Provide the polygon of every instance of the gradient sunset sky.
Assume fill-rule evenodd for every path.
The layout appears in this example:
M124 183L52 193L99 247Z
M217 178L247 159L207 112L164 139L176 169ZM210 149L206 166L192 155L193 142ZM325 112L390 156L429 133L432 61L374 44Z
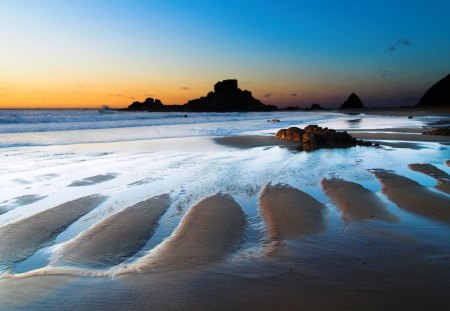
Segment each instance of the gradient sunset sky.
M99 107L105 104L111 107L125 107L133 101L152 97L161 99L165 104L181 104L210 92L217 81L230 78L238 79L240 88L249 90L265 104L310 106L314 102L331 107L340 105L351 92L356 92L368 106L415 104L426 89L450 72L450 1L416 0L402 1L283 1L230 0L226 1L183 1L45 0L0 0L0 108L40 108Z

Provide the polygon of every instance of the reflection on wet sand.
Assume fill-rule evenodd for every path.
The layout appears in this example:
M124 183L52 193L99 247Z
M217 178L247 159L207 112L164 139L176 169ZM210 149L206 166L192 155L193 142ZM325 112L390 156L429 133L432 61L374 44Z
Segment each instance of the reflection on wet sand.
M436 180L438 184L434 187L437 189L448 194L450 194L450 175L434 166L435 165L427 164L411 164L407 166L412 170L428 175Z
M0 214L2 214L19 206L28 205L38 201L46 197L47 196L31 194L33 195L25 195L18 197L12 199L8 201L0 202Z

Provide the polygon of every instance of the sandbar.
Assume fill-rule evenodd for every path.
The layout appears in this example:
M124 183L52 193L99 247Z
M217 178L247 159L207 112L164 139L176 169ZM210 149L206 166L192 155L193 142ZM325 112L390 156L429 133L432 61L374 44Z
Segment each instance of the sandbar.
M322 179L321 185L325 192L340 209L343 215L343 218L348 221L357 221L378 220L392 222L397 222L398 218L387 210L386 206L376 194L357 183L339 179Z
M92 195L70 201L49 209L16 222L0 227L0 265L10 265L24 259L43 246L56 234L60 232L71 224L106 200L106 197L101 195Z
M259 197L259 207L263 217L267 224L269 237L275 241L287 239L297 239L303 236L308 235L321 233L325 228L325 223L324 214L326 209L324 205L306 193L294 188L283 185L272 185L268 184L262 190Z
M421 163L423 164L409 164L408 167L412 170L422 173L434 178L437 182L438 184L434 187L437 189L448 194L450 194L450 176L445 172L441 170L435 166L431 164L425 163Z
M52 259L52 263L78 263L83 265L102 266L113 266L123 261L127 258L132 255L143 246L154 231L162 214L166 211L169 206L169 195L167 194L145 200L123 210L111 216L96 224L89 229L68 242L59 247Z
M135 263L116 274L136 271L145 272L165 270L173 270L196 265L204 265L217 260L221 258L239 244L243 236L243 231L245 223L245 216L240 206L239 206L230 195L215 194L201 200L190 208L170 237L163 242L147 255L140 259Z
M450 199L447 195L434 192L410 179L396 174L390 171L380 169L372 170L371 171L380 181L382 185L382 190L384 194L400 208L419 216L420 216L443 223L450 224Z

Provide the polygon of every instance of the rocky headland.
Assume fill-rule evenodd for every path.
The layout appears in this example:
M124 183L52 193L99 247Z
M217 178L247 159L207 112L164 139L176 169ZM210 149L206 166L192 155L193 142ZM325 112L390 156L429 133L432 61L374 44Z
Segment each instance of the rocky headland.
M416 106L421 107L427 107L446 106L450 106L450 74L449 74L435 84L429 89L425 92L423 96L419 102Z

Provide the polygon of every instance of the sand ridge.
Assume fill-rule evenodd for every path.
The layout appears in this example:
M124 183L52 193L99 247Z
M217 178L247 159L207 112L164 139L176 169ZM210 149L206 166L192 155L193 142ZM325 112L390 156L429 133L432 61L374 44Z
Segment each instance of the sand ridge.
M426 163L416 164L409 164L408 166L411 170L422 173L434 178L437 182L438 184L434 187L437 189L448 194L450 194L450 175L431 164Z
M5 264L9 265L24 259L38 249L42 247L56 234L67 227L79 218L92 210L106 200L107 196L97 195L92 195L70 201L49 209L16 222L0 227L0 265Z
M317 234L322 232L325 228L325 223L324 214L326 210L325 206L311 196L295 188L283 185L275 185L267 184L261 191L259 198L259 207L263 217L267 224L269 237L274 241L289 239L296 239L306 235Z
M340 179L322 179L321 184L324 191L340 209L343 215L343 218L348 221L355 221L378 220L392 222L398 222L398 218L387 210L386 206L376 194L360 185L360 184Z
M143 246L154 231L157 225L159 219L169 206L170 198L168 194L150 198L127 208L103 220L59 247L52 258L51 262L56 264L59 262L75 264L99 266L112 266L121 262L133 254Z
M448 224L450 224L450 200L447 195L434 192L410 179L396 174L394 172L380 169L373 169L375 170L370 170L381 183L383 193L400 208L417 215Z
M190 208L170 237L159 245L147 255L140 259L136 263L116 272L119 274L138 271L143 272L159 271L166 269L172 270L202 264L203 265L221 258L235 247L240 242L243 237L243 231L245 223L245 217L241 208L230 195L216 194L201 200Z

